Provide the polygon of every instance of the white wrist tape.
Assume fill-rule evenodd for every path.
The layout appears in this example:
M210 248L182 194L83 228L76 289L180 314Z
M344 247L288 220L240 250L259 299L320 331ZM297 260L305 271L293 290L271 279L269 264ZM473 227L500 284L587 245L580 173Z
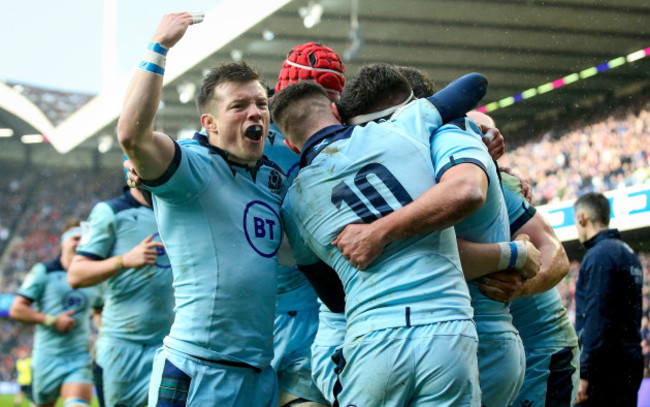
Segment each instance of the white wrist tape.
M158 75L163 76L168 49L158 43L150 42L148 46L142 61L139 63L138 68L144 70L151 72Z
M166 60L166 56L153 51L148 49L145 53L143 57L143 61L156 65L164 69L165 68Z
M519 240L514 242L516 244L517 250L517 257L514 266L514 268L518 270L522 268L526 261L527 257L527 251L526 246L524 242Z
M511 256L511 250L509 242L501 242L499 244L500 252L500 256L498 264L498 269L499 271L507 269L510 262Z
M49 315L46 314L43 323L43 325L48 327L52 327L56 325L57 320L57 316Z
M499 243L500 255L498 266L498 270L503 270L510 268L520 269L525 263L527 256L527 252L525 244L523 241L516 241L512 242L503 242Z

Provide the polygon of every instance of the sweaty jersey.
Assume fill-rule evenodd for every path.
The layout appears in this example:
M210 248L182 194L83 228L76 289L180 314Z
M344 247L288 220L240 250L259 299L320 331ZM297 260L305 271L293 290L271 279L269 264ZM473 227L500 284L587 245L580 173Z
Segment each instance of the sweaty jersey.
M578 339L572 324L567 315L557 288L553 287L549 290L532 296L519 298L512 302L510 310L513 317L513 322L519 333L526 349L553 347L569 347L578 345ZM503 186L503 192L508 209L512 235L535 215L536 209L528 204L522 194L519 181L515 178L507 174L502 174Z
M73 290L67 282L67 271L62 268L59 258L49 263L37 263L30 271L18 291L19 295L33 302L38 311L49 315L56 316L67 311L74 310L75 312L72 316L76 322L73 329L67 333L61 333L54 328L41 325L36 326L32 358L37 359L44 357L71 355L89 352L90 319L93 308L102 308L101 290L97 287L91 287Z
M280 205L285 189L285 178L280 169L270 161L262 159L253 168L229 161L227 152L209 144L207 138L197 133L194 140L185 140L175 144L174 158L167 171L158 180L142 182L153 193L154 211L159 229L172 266L174 281L176 318L164 343L172 349L201 358L245 363L258 367L267 367L273 355L273 328L275 305L277 254L281 243L282 235L279 213Z
M100 335L129 341L145 345L160 344L168 332L174 318L173 308L174 302L171 265L164 249L159 247L155 265L146 265L138 269L126 269L107 280ZM88 220L83 225L83 235L76 254L95 260L102 260L126 253L150 235L155 235L154 240L160 241L153 210L135 200L127 188L123 196L99 203L92 210Z
M331 243L345 226L351 223L369 223L398 209L414 200L435 184L432 172L430 136L441 124L440 114L429 101L422 99L400 112L400 119L382 123L370 123L364 127L329 126L315 133L305 144L301 158L301 169L288 192L283 205L283 219L298 264L315 264L319 258L335 270L342 282L346 295L347 341L378 329L425 324L473 317L467 287L461 271L454 232L452 228L397 241L387 246L381 256L365 271L353 269Z
M436 180L440 179L448 169L455 165L466 163L471 163L480 167L486 174L489 183L486 197L485 204L454 226L456 234L459 238L478 243L493 243L510 241L509 225L507 210L501 190L499 177L496 166L489 154L485 145L481 139L480 131L471 119L463 118L441 128L432 140L432 146L437 153L433 155ZM510 332L514 331L508 305L490 299L483 295L473 283L469 282L469 288L472 299L472 304L478 333L489 333Z

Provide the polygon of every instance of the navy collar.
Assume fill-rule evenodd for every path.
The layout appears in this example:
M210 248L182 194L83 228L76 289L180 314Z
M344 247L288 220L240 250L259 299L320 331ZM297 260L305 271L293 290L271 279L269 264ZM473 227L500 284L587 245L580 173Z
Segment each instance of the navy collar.
M600 232L595 235L590 239L584 242L583 244L585 248L589 249L595 246L598 242L609 239L621 239L620 232L616 229L607 229Z
M208 137L200 133L196 132L193 138L196 141L203 147L207 148L210 154L216 154L222 157L227 163L230 167L234 177L235 171L232 167L238 167L243 169L249 172L254 180L261 166L261 160L258 160L254 166L251 166L235 162L229 159L229 152L220 148L209 143Z
M63 268L63 267L60 260L61 256L61 254L59 254L57 258L47 263L44 263L47 272L62 271L68 271Z
M350 138L354 127L339 125L330 125L319 130L310 137L305 144L302 149L300 160L300 167L301 169L311 164L313 160L326 146L335 141L345 138Z

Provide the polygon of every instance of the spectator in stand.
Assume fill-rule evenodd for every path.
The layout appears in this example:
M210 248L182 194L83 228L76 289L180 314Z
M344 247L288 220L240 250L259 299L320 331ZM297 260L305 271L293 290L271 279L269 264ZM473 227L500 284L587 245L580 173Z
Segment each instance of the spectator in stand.
M521 169L524 176L533 181L533 186L536 191L535 201L540 205L576 198L581 194L594 191L599 192L650 182L650 148L642 137L650 131L650 104L646 103L640 107L622 107L600 122L576 125L566 133L546 133L540 141L527 143L515 149L501 159L500 164L508 167ZM632 113L635 109L639 114Z

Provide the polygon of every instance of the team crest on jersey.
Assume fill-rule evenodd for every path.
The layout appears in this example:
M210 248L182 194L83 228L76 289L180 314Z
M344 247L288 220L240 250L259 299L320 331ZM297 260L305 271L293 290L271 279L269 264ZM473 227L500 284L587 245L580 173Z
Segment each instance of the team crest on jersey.
M272 192L276 194L280 194L282 190L282 176L277 170L273 169L270 172L268 179L268 186L271 191Z
M171 265L165 249L164 247L156 247L157 256L154 265L159 268L166 269L171 268ZM160 235L157 231L153 236L153 241L161 241Z
M87 308L88 302L88 297L83 291L79 290L71 290L66 293L63 297L62 302L63 309L66 311L73 310L77 311L81 311Z
M244 212L244 229L247 240L250 246L260 255L267 258L272 257L276 255L280 247L282 239L282 229L279 215L270 205L262 201L252 201L248 203Z

